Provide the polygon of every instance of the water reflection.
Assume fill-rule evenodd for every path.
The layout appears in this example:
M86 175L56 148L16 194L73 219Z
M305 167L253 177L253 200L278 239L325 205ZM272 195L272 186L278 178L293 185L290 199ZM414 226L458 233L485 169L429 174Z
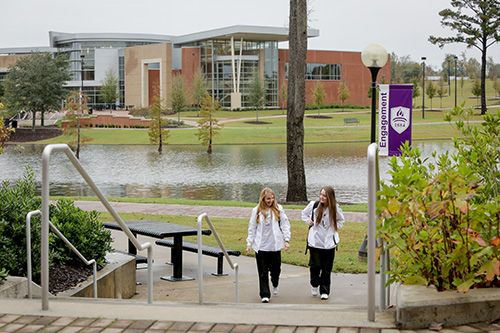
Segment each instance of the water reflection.
M152 197L248 201L255 202L263 186L268 186L274 189L282 200L286 197L287 186L286 145L234 146L216 146L211 156L207 154L205 148L200 146L167 146L163 154L159 155L155 146L139 145L88 145L81 150L80 161L98 187L106 196L123 197ZM330 184L335 187L339 202L367 202L367 188L366 143L340 143L338 144L306 144L304 160L305 164L308 197L313 200L322 186ZM89 196L94 195L63 153L53 153L51 159L50 182L50 195ZM27 145L19 153L12 147L7 147L5 156L0 156L1 179L12 181L22 176L26 166L30 165L35 173L39 193L41 184L41 158L44 145ZM427 141L414 144L422 151L424 156L430 156L433 151L443 151L452 147L451 141ZM381 179L387 179L387 158L380 157Z

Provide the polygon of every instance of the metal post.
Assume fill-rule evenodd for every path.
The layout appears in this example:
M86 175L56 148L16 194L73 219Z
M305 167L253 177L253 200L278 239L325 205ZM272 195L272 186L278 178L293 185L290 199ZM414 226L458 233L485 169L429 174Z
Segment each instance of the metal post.
M423 61L422 64L423 69L422 86L422 99L423 97L422 106L422 119L425 119L425 63L426 57L422 57L421 60Z
M455 66L455 79L454 77L455 81L455 109L457 106L457 56L454 56Z
M448 96L451 96L451 88L450 71L450 58L448 58Z
M42 202L41 241L41 278L42 310L48 310L49 306L48 302L49 296L49 167L50 155L54 146L50 145L45 147L42 156Z
M368 321L375 321L375 271L376 265L375 244L376 240L375 237L376 229L375 225L376 221L376 203L378 199L376 194L378 187L377 176L378 154L378 145L375 143L371 143L368 148L367 154L368 156L368 252L367 256L368 268Z
M371 137L370 142L372 143L376 142L376 99L377 75L380 69L381 68L375 67L369 67L371 75L372 82L371 91Z

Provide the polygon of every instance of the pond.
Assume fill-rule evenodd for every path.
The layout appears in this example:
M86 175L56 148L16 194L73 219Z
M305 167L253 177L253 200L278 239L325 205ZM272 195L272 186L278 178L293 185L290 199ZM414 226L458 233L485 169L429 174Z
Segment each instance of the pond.
M215 146L211 155L207 154L205 146L166 146L162 155L158 153L155 145L87 145L80 150L80 162L105 196L118 197L179 198L189 199L245 201L252 202L258 201L260 190L265 186L271 187L280 200L285 200L287 189L286 145L231 145ZM321 187L331 185L335 188L338 202L367 202L367 143L325 143L323 144L305 144L304 158L308 199L312 200L316 198ZM0 179L14 181L23 176L26 166L30 166L35 173L38 194L41 188L42 168L41 158L45 145L24 145L23 149L17 149L13 146L8 146L5 150L5 155L0 155ZM50 186L50 195L67 196L93 196L94 194L63 153L52 153L49 176ZM433 151L442 152L452 148L452 141L415 141L413 146L419 148L424 156L430 156ZM380 157L381 180L387 180L387 157Z

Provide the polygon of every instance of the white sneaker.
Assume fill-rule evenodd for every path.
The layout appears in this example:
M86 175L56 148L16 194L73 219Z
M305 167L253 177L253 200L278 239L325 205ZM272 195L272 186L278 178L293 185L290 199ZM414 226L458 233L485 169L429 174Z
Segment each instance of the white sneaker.
M311 290L311 292L313 296L317 296L318 294L318 287L312 287Z
M278 294L279 290L279 288L277 287L273 287L272 290L272 294L276 296Z
M328 300L329 296L328 294L321 294L321 300Z
M262 297L262 303L269 303L270 299L268 297L264 297L263 299Z

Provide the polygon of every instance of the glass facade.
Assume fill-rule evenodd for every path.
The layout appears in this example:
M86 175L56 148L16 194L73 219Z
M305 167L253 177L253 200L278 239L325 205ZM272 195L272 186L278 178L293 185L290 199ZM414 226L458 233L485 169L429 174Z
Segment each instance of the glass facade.
M83 77L83 81L95 81L95 50L101 48L115 48L122 49L126 47L153 44L149 42L108 41L91 41L87 42L79 41L68 43L56 45L58 51L67 54L70 65L70 71L73 75L73 81L81 82ZM90 86L85 83L83 89L85 94L89 100L88 106L95 109L102 109L105 105L100 98L100 82L99 85ZM119 71L119 82L120 102L117 107L124 108L125 84L124 57L120 55L118 59ZM84 55L83 62L80 55ZM73 89L77 87L69 87Z
M306 80L312 80L335 81L342 81L341 70L341 64L327 64L307 63L306 66ZM285 65L285 78L288 79L288 62Z
M234 41L235 64L236 70L240 66L239 61L240 48L242 47L242 53L240 79L240 91L242 95L242 107L251 107L248 101L248 90L253 80L255 73L263 73L264 82L266 89L266 107L278 107L278 95L279 91L278 82L278 43L273 41L264 42L258 41L244 41L241 45L240 41ZM205 76L208 85L207 89L211 95L217 98L222 107L231 107L231 93L234 92L233 83L231 52L231 44L230 40L222 40L212 39L185 46L195 46L200 47L200 67Z

